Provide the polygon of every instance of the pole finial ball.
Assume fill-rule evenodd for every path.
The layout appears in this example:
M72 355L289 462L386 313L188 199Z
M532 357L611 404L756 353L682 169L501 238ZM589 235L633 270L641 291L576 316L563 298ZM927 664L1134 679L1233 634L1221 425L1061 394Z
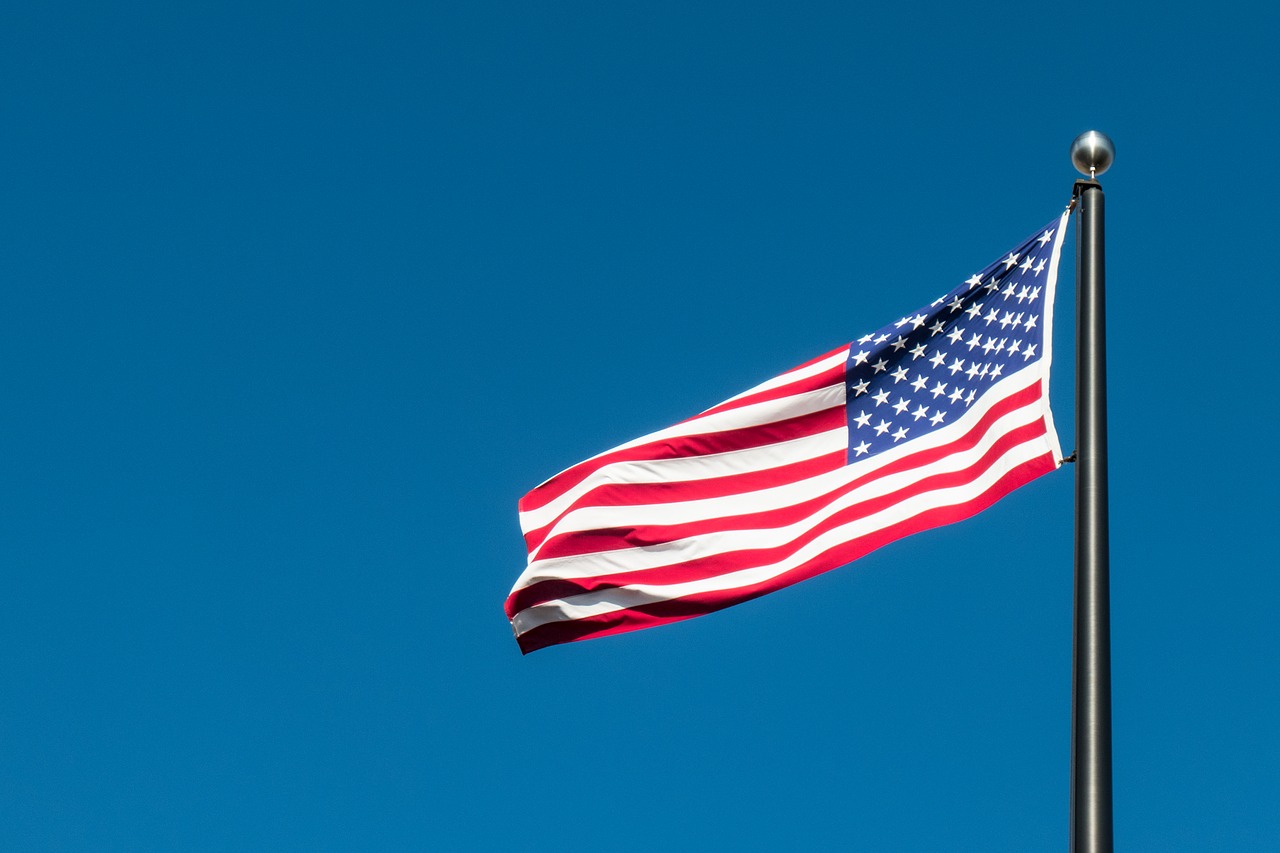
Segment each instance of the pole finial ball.
M1108 136L1098 131L1090 131L1080 134L1073 142L1070 149L1071 160L1076 169L1092 179L1105 172L1114 161L1115 149L1113 142Z

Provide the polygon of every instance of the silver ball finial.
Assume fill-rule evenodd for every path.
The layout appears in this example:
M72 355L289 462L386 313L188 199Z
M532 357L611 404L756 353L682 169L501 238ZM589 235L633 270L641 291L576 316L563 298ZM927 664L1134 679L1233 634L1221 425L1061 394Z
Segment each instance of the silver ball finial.
M1081 134L1073 141L1070 150L1071 160L1076 169L1092 179L1105 172L1113 163L1115 155L1115 147L1110 138L1101 132L1091 130Z

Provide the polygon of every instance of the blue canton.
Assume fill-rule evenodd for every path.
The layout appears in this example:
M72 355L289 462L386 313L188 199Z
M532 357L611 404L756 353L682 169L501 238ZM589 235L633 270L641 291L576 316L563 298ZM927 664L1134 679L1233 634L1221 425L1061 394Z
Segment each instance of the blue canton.
M903 442L916 439L957 420L991 385L1040 359L1044 353L1044 287L1057 219L1009 253L930 305L852 343L846 367L846 408L849 433L848 462L867 458Z

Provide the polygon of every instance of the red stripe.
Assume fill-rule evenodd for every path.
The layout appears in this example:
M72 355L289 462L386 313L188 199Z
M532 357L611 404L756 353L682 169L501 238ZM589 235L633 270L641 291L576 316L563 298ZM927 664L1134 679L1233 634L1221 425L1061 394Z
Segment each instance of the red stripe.
M845 425L845 405L839 404L825 409L770 423L723 431L671 437L616 451L570 468L525 495L519 502L519 511L524 512L542 507L585 479L602 466L616 462L645 461L702 456L758 447L821 433Z
M982 458L966 469L926 476L894 492L856 503L839 511L797 535L785 544L766 549L748 549L711 555L666 566L579 579L546 580L512 592L505 604L509 617L532 605L585 593L634 584L674 584L707 578L756 566L776 563L788 558L821 535L843 525L890 508L917 495L968 484L979 478L1013 448L1044 435L1044 423L1040 420L1001 436ZM839 497L862 485L865 481L842 488L831 494L785 510L742 516L717 529L764 529L783 526L809 517Z
M552 645L636 630L677 621L712 612L755 598L849 563L884 545L908 535L963 520L981 511L1014 489L1054 469L1052 454L1046 453L1019 466L1005 475L982 494L962 504L934 509L862 537L838 545L791 571L756 585L732 590L715 591L690 597L644 605L607 614L541 625L516 638L524 654Z
M647 525L564 533L530 548L531 555L536 548L538 560L656 544L721 529L746 529L783 526L786 522L773 519L786 517L795 520L809 513L793 508L702 520L676 525ZM847 484L836 491L796 506L824 505L844 494L878 479L925 466L976 446L998 419L1022 407L1033 405L1040 399L1040 387L1038 382L998 402L964 435L945 445L913 453ZM718 491L712 486L699 493L697 484L713 481L691 481L691 483L646 484L647 488L639 491L637 485L615 484L607 487L616 503L606 504L612 506L672 502L750 492L748 487L738 492ZM579 507L603 505L584 496L546 527L536 532L544 538L549 528L567 513ZM720 480L736 480L732 476Z

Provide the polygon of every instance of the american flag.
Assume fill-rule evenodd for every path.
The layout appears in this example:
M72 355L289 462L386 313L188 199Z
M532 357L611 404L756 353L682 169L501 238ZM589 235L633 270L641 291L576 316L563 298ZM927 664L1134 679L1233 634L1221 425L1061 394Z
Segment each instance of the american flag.
M522 651L677 621L728 607L836 568L903 536L970 517L1024 483L1057 468L1063 461L1049 406L1048 387L1054 292L1066 213L933 303L684 421L599 454L550 478L523 497L518 505L529 561L504 605Z

